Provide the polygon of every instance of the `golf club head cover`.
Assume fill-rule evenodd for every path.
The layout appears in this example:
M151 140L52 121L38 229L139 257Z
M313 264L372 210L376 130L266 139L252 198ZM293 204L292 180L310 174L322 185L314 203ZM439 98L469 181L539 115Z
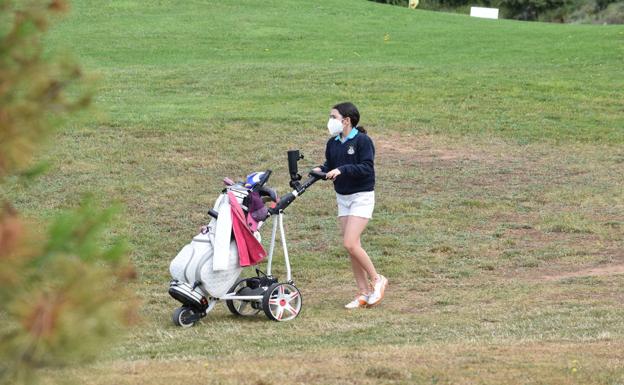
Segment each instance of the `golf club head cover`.
M268 209L264 205L264 203L259 193L254 191L249 193L249 213L247 216L247 222L249 226L252 231L257 231L258 223L265 220L268 215Z

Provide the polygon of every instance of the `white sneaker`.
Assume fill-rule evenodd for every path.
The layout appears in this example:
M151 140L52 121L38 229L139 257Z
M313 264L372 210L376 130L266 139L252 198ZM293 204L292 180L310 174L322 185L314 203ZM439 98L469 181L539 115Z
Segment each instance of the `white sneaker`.
M359 294L354 300L347 304L345 306L346 309L351 309L362 308L367 307L368 299L369 295Z
M379 275L377 280L373 283L373 292L368 297L367 305L370 307L374 306L380 303L384 299L385 290L388 286L388 282L387 278L382 275Z

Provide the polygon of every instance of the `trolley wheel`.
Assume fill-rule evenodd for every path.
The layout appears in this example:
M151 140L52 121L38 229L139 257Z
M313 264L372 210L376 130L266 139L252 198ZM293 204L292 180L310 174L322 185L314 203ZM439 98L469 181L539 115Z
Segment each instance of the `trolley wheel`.
M196 312L192 307L183 306L174 310L172 318L173 323L177 326L182 326L180 327L186 328L190 327L194 325L196 321Z
M260 311L260 301L242 300L226 300L226 304L230 312L235 315L240 316L253 316L257 315ZM247 286L247 279L242 279L233 285L229 292L230 293L234 292L238 295L241 290Z
M272 320L277 321L288 321L294 319L300 313L302 306L302 297L300 292L294 285L287 283L275 283L268 288L263 297L262 303L262 307L267 317Z

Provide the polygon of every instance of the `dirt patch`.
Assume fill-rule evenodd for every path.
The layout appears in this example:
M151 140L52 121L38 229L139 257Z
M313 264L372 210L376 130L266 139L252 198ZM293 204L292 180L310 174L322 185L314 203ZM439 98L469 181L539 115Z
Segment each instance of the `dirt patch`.
M512 240L519 247L530 249L541 248L558 245L569 245L573 244L580 245L589 245L597 241L599 237L593 234L575 233L551 231L545 231L533 228L512 228L506 230L504 234L504 238Z
M546 275L542 276L542 279L548 281L556 281L569 278L583 277L604 276L620 274L624 274L624 263L620 264L598 267L588 268L581 270L573 272L562 273L553 275Z
M538 215L523 213L506 213L492 218L488 229L498 241L488 248L480 251L484 258L494 261L499 261L496 271L507 279L516 278L540 282L545 280L554 281L571 277L596 276L624 273L624 256L621 251L620 241L601 234L573 232L550 231L544 228ZM483 231L482 228L473 228L473 232Z
M459 144L437 143L431 137L424 135L386 135L386 136L375 139L375 145L380 159L415 161L421 163L430 163L439 161L446 162L474 160L472 161L488 159L486 154L474 148Z

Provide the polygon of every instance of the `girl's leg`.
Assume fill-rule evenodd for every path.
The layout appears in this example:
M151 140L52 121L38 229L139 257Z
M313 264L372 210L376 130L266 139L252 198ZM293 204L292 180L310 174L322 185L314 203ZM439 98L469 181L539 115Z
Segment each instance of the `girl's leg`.
M360 237L369 220L366 218L353 216L342 217L343 218L347 218L345 221L343 233L343 243L345 248L349 253L353 262L357 262L360 266L368 275L372 281L376 281L378 279L378 275L373 264L365 250L361 246ZM366 286L368 289L368 282L366 282Z
M368 281L366 271L356 258L350 255L351 264L353 273L360 293L365 294L369 294L370 290L369 282ZM343 242L344 240L345 230L349 222L349 218L354 218L351 216L343 216L339 217L341 230L341 234L343 235Z

